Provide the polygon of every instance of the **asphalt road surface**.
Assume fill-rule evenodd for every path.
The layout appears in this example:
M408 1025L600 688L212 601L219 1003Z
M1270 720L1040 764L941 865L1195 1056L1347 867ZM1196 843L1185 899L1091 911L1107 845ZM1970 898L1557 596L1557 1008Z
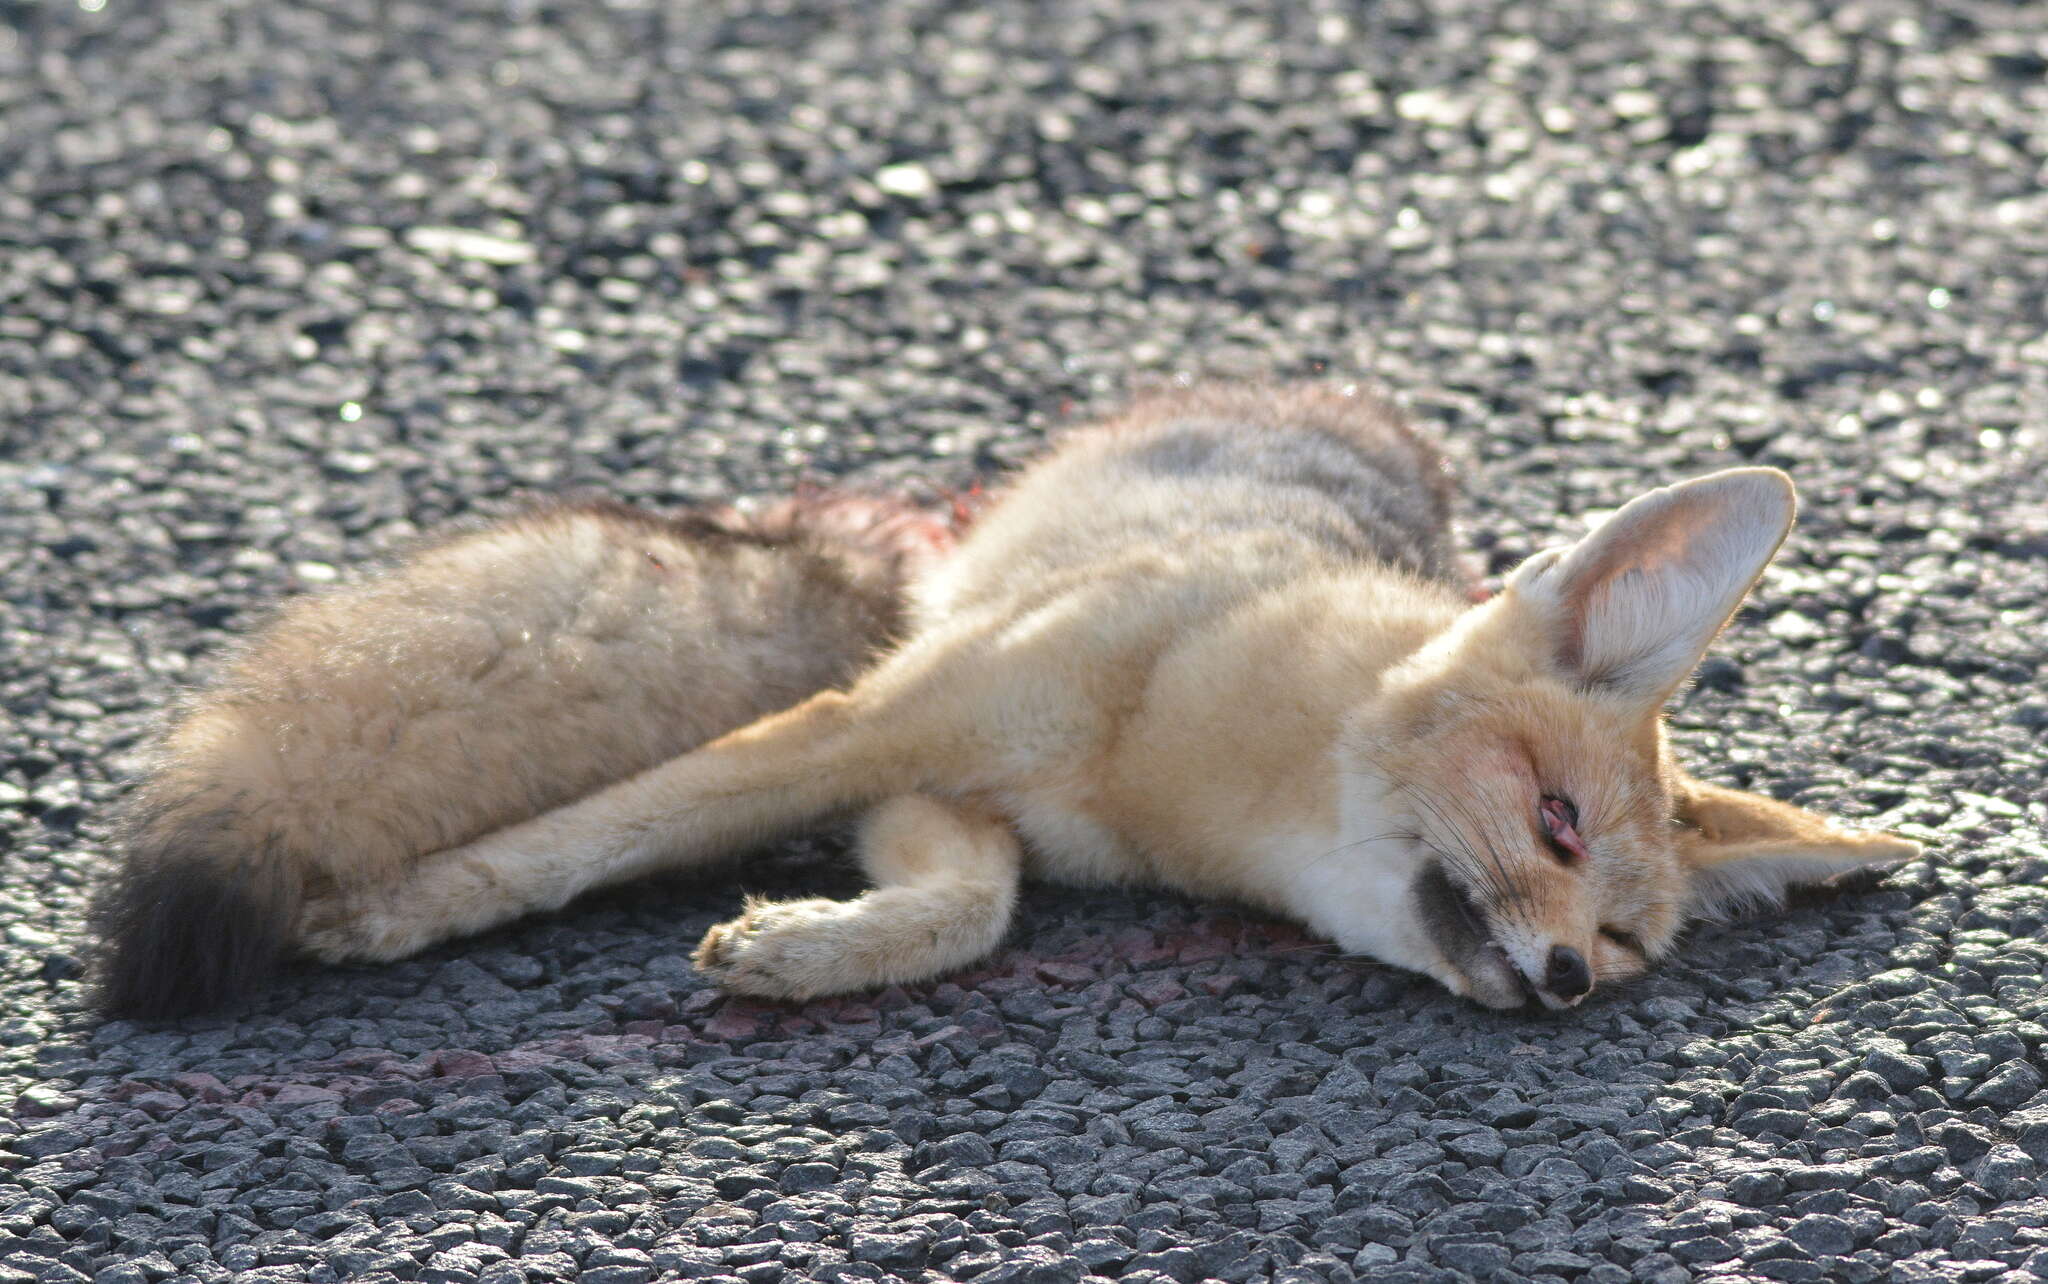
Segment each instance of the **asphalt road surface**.
M12 0L0 4L0 1081L0 1282L223 1280L1135 1280L2017 1281L2048 1274L2048 997L2044 997L2048 584L2048 16L1992 0L1673 4L967 2ZM109 863L107 819L157 713L274 600L324 585L437 525L572 489L666 507L830 479L962 487L1143 384L1184 374L1324 375L1390 388L1451 441L1466 476L1469 539L1495 572L1646 486L1746 460L1792 470L1806 498L1802 526L1672 718L1683 756L1701 774L1926 837L1939 850L1868 893L1697 932L1654 978L1563 1018L1489 1014L1224 905L1032 888L1009 946L982 971L865 999L783 1008L726 1000L690 973L686 951L740 896L729 878L609 896L393 967L298 971L246 1013L161 1027L96 1023L82 1008L82 903ZM823 839L742 871L755 891L853 887Z

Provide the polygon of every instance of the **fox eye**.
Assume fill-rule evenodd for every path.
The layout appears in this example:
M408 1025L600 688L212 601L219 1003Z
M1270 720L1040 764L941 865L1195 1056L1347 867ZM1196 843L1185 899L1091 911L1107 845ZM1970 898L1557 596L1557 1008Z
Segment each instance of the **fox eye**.
M1642 942L1637 936L1624 930L1609 926L1602 926L1599 930L1601 935L1614 944L1638 954L1647 954Z
M1579 813L1574 803L1566 798L1547 795L1542 798L1539 809L1546 840L1554 857L1562 864L1571 865L1586 858L1588 854L1583 840L1577 831Z

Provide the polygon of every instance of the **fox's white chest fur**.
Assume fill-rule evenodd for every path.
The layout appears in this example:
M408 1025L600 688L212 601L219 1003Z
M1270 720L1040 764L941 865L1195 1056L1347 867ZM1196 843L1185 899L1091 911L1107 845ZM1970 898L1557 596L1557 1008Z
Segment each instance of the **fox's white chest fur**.
M164 897L209 907L238 875L267 939L329 958L384 959L566 901L586 889L717 857L837 812L865 811L859 854L876 887L858 900L761 903L705 936L697 963L730 989L788 999L926 979L986 955L1003 937L1023 869L1068 883L1141 882L1237 900L1298 919L1345 950L1426 973L1483 1004L1571 1006L1665 953L1685 921L1918 850L1900 839L1845 833L1793 807L1690 780L1673 762L1658 715L1783 539L1794 515L1790 482L1770 469L1734 470L1645 494L1576 546L1532 557L1490 602L1472 606L1450 538L1448 486L1438 454L1384 405L1323 389L1219 388L1156 399L1070 441L1021 476L948 558L913 557L891 527L887 580L919 565L906 635L842 690L785 663L744 611L686 529L598 520L579 575L553 575L488 533L473 542L498 571L489 585L427 559L358 597L416 632L401 661L367 637L346 672L308 678L258 637L237 699L201 703L172 737L173 763L152 786L129 877L113 897L120 968L134 994L157 994L156 973L199 962L219 932L165 928ZM790 620L816 632L835 596L860 593L865 563L800 564L801 547L739 537ZM449 719L449 690L488 674L606 675L604 652L633 660L629 680L578 684L600 695L551 712L548 685L514 685L533 709L508 726L477 705ZM489 748L500 766L472 780L428 738L381 759L361 727L411 727L401 709L356 710L399 681L444 713L437 736ZM753 683L737 710L815 695L760 720L706 718L724 736L659 763L657 753L706 672ZM224 808L267 817L246 861L209 836L203 856L179 853ZM294 702L325 710L334 743L294 745L287 771L267 728L290 723ZM542 802L554 755L611 784L565 805ZM389 849L368 865L319 844L350 816ZM471 650L529 617L526 669ZM308 639L348 632L350 599L295 617ZM394 768L388 797L372 773L335 789L322 774L341 761ZM468 807L442 813L406 779L459 789ZM471 612L414 610L437 591L472 594ZM460 650L435 621L480 616ZM610 776L586 745L631 748Z

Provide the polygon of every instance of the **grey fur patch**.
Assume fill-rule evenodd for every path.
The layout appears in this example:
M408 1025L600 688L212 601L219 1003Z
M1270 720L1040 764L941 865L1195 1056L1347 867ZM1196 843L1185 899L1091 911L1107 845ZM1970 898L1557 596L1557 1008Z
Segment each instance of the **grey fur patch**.
M1334 553L1394 566L1422 578L1463 588L1452 536L1451 493L1447 467L1441 452L1387 404L1373 398L1330 391L1319 395L1289 394L1262 402L1248 396L1195 394L1142 406L1135 416L1142 431L1125 458L1136 469L1183 480L1220 479L1255 486L1265 493L1256 509L1233 515L1238 524L1288 527L1317 540ZM1234 520L1217 514L1215 525Z

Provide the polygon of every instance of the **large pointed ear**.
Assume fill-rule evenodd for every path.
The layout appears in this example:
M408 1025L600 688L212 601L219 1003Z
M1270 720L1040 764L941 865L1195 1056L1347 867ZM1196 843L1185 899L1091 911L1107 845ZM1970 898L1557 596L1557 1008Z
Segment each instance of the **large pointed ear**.
M1681 859L1687 875L1687 918L1725 919L1745 910L1780 906L1791 889L1857 880L1843 877L1864 872L1876 874L1921 854L1921 844L1885 833L1846 831L1814 813L1762 796L1681 778L1677 796Z
M1563 675L1578 685L1659 706L1689 674L1789 532L1796 506L1790 478L1773 468L1731 469L1648 493L1632 501L1574 547L1537 554L1511 574L1506 590L1537 616L1536 624Z

